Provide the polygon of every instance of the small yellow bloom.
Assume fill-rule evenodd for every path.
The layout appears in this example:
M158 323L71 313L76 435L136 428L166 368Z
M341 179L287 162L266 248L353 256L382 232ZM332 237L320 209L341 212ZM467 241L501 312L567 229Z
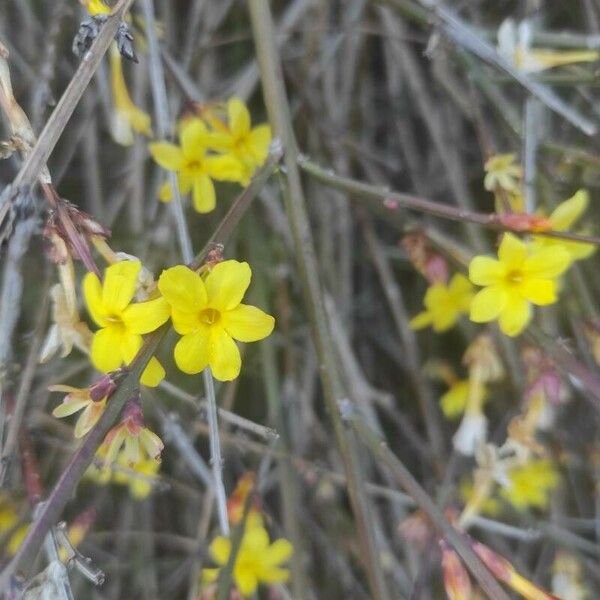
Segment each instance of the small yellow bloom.
M136 291L137 276L142 267L139 261L124 260L106 268L103 284L94 273L87 273L83 281L83 292L88 310L92 318L101 329L94 333L91 348L91 360L96 368L105 374L133 361L143 342L142 335L157 329L169 319L169 308L167 302L162 298L136 303L131 303ZM152 357L140 380L143 385L156 386L163 378L166 373L156 358Z
M515 163L516 155L511 153L501 154L491 156L486 162L484 166L486 173L484 180L484 185L485 189L491 192L496 192L499 188L508 193L518 195L520 194L520 186L523 173L521 166Z
M156 142L149 145L150 152L155 161L163 168L177 173L179 189L182 194L193 193L193 202L195 210L200 213L208 213L215 209L216 198L213 180L224 181L239 181L242 176L242 165L234 157L229 155L217 156L208 154L213 134L209 132L203 121L197 118L190 118L184 120L181 124L179 132L180 146L167 142ZM166 189L160 191L161 199L165 201L169 199Z
M141 409L137 401L129 400L125 406L123 420L109 431L100 447L100 453L104 455L105 466L110 465L116 460L131 466L149 458L158 461L164 445L158 436L144 425L144 421Z
M443 332L451 328L463 314L468 312L473 296L473 288L468 279L461 274L455 274L447 285L440 283L435 283L427 289L424 299L424 303L426 310L420 313L411 320L410 327L414 329L420 329L431 325L435 332Z
M440 397L440 406L445 416L450 419L456 418L464 412L469 398L470 382L468 378L463 380L458 380L452 383L447 391ZM481 392L482 396L481 403L487 398L488 392L487 388L483 384Z
M551 214L549 218L552 230L557 231L568 231L581 217L586 210L589 202L589 193L585 190L579 190L570 198L561 203ZM596 246L588 243L578 242L543 236L534 236L533 240L532 247L537 249L550 248L563 248L569 253L571 261L581 260L589 257L595 252Z
M185 266L175 266L163 272L158 283L159 290L171 306L171 316L175 330L183 336L175 346L174 355L177 366L185 373L196 375L209 365L214 377L222 382L237 378L241 367L241 357L235 341L248 342L258 341L270 335L274 327L274 318L255 307L240 303L251 281L251 269L246 262L227 260L217 264L204 279L197 273Z
M111 117L111 134L116 143L125 146L133 145L134 140L133 131L137 132L147 136L152 136L151 119L148 114L133 103L129 94L123 73L122 58L117 46L113 44L110 51L111 85L114 107Z
M498 260L483 256L477 256L471 262L469 268L469 277L473 283L484 287L473 299L471 306L470 317L473 322L487 322L498 319L500 328L506 335L515 336L525 328L531 319L531 303L538 305L548 305L557 301L557 278L568 268L570 261L569 253L561 247L541 249L533 249L512 234L508 233L504 235L498 251Z
M288 560L294 551L290 541L282 538L270 543L268 532L261 524L256 526L246 526L234 566L233 575L237 588L244 597L252 596L256 591L260 583L268 584L283 583L289 579L289 570L281 568L281 564ZM210 553L214 561L222 567L226 565L231 551L231 541L227 538L218 535L212 542L210 546ZM209 583L216 580L219 574L219 567L210 569L204 569L202 574L204 581Z
M508 484L502 488L501 495L514 506L520 510L530 507L544 508L548 505L550 492L556 487L559 481L559 476L550 460L540 459L532 460L524 465L515 467L508 471Z
M111 8L102 1L104 0L80 0L81 2L86 8L89 14L93 16L98 15L107 15L111 13Z
M52 413L54 417L61 418L69 416L81 410L83 410L76 423L74 433L74 438L80 438L86 435L93 427L97 422L104 411L106 404L107 394L113 390L106 389L107 393L102 395L94 394L95 387L79 388L61 384L49 386L48 390L54 392L65 392L68 394L63 398L63 402L54 409Z
M272 138L270 125L263 124L252 127L250 114L247 107L241 99L234 97L227 102L227 124L225 125L220 119L213 117L209 111L206 118L215 131L215 135L212 140L211 147L218 151L228 153L239 161L243 168L239 181L244 186L248 184L256 169L264 163L268 155L269 147Z

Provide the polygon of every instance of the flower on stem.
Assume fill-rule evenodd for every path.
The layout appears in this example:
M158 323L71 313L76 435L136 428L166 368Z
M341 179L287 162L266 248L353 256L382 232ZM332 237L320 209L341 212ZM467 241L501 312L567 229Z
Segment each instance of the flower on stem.
M209 155L208 151L211 146L213 135L207 128L202 120L192 117L183 120L179 128L179 146L169 142L154 142L149 145L150 154L159 165L167 170L177 172L179 189L182 194L186 194L192 191L194 209L200 213L208 213L215 209L216 198L213 180L226 181L239 181L243 174L243 168L237 159L229 155ZM160 195L161 199L165 201L170 200L170 195L163 189Z
M240 593L245 597L253 595L261 583L268 584L283 583L289 579L289 570L280 566L289 559L293 552L293 547L288 540L281 538L271 543L267 530L261 525L246 525L233 569L233 578ZM209 549L212 558L221 568L227 564L231 551L231 542L229 538L218 536L211 543ZM205 583L213 583L219 576L220 568L203 569L202 575Z
M132 145L134 140L133 131L147 136L152 136L151 119L147 113L135 105L129 94L123 73L122 58L116 44L112 44L110 51L111 88L114 105L114 109L111 116L111 134L116 143L125 146Z
M100 452L104 454L104 465L111 465L115 460L122 461L127 465L131 466L143 460L152 459L157 462L164 447L160 438L153 432L145 427L142 410L137 399L129 399L126 404L123 413L123 418L120 423L109 431L100 447Z
M171 316L175 330L183 336L176 344L174 354L176 364L184 373L197 374L208 366L217 380L224 381L235 379L239 374L241 366L241 356L235 341L248 342L258 341L270 335L274 327L274 318L253 306L242 304L242 299L251 281L251 270L248 263L228 260L217 264L204 279L196 272L183 265L175 266L164 271L159 278L158 286L161 293L171 306Z
M52 323L40 352L40 362L45 363L60 349L63 358L70 354L74 345L83 352L89 353L92 338L92 334L87 324L81 321L77 310L73 311L70 306L63 284L54 284L50 291L50 295L52 302Z
M580 219L586 210L589 203L589 193L585 190L579 190L570 198L564 201L558 206L554 210L548 218L552 231L566 232ZM596 246L593 244L543 236L533 236L532 249L553 249L560 248L567 251L571 262L588 258L595 252Z
M137 277L142 267L140 262L126 260L111 265L106 269L103 283L94 273L87 273L83 281L83 293L89 313L100 329L94 333L91 348L91 360L96 368L106 373L132 361L143 344L142 334L147 334L157 329L169 319L169 308L167 302L162 298L136 303L132 302L136 289ZM143 385L156 386L163 379L165 371L156 358L152 357L140 380Z
M447 285L443 283L435 283L428 288L424 297L424 303L426 310L420 313L410 321L410 328L419 329L429 326L436 332L440 333L448 330L457 322L461 315L468 312L474 294L472 285L463 274L455 274Z
M489 191L494 193L501 190L511 194L519 194L523 175L523 171L521 166L515 163L516 155L511 153L492 155L483 166L486 173L484 180L484 188Z
M474 296L471 306L470 317L472 321L481 323L498 319L500 328L508 336L515 336L522 332L531 319L531 304L548 305L557 301L557 278L568 268L570 261L568 252L561 247L540 249L531 248L512 234L505 233L498 251L498 260L483 256L476 256L471 262L469 268L469 278L476 285L485 287Z
M49 386L49 391L56 392L66 392L67 394L63 399L62 403L55 408L52 413L55 418L63 418L83 410L76 423L74 433L74 438L80 438L86 435L97 422L104 411L107 398L115 389L115 384L112 378L106 376L92 386L85 388L78 388L60 384Z
M512 19L505 19L498 30L498 52L519 69L528 73L534 73L560 66L584 62L593 62L598 60L600 53L595 50L575 50L531 49L531 29L528 22L522 21L517 27Z
M508 483L502 487L500 494L517 509L522 510L531 507L543 509L548 505L550 492L558 485L559 476L551 461L544 459L533 459L522 465L515 466L507 471Z
M256 169L263 165L268 155L271 138L271 129L269 125L263 124L252 127L250 114L248 108L239 98L234 97L228 100L226 108L228 118L226 123L217 116L209 109L203 112L203 116L213 128L215 134L212 139L211 147L216 150L227 154L236 158L242 167L238 182L245 186L248 184Z

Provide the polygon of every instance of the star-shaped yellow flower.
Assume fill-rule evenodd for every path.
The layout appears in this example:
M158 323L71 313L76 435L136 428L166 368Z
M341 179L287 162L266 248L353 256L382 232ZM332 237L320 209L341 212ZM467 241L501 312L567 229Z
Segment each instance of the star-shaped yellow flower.
M550 492L556 487L559 481L558 474L551 461L544 459L530 461L524 465L508 470L508 484L502 488L501 495L518 509L524 509L528 507L544 508L548 505Z
M169 317L169 307L165 299L161 298L137 303L132 302L136 289L138 274L142 267L140 261L125 260L109 266L105 271L104 280L102 284L95 273L87 273L83 281L83 293L89 313L100 329L94 333L90 354L93 365L102 372L107 373L133 361L143 342L142 334L147 334L159 328ZM143 385L157 386L166 373L156 358L152 357L140 380Z
M180 146L167 142L156 142L149 145L150 152L155 161L163 168L177 173L180 193L186 194L192 191L194 209L200 213L208 213L215 209L216 198L213 180L224 181L239 181L243 174L243 168L239 161L231 155L209 155L208 151L212 143L213 134L209 132L203 121L197 118L187 118L181 122L179 134ZM170 199L163 189L161 193L161 199L166 200Z
M498 260L483 256L477 256L471 262L469 268L469 276L472 283L485 287L474 296L471 306L470 315L471 320L477 322L487 322L498 319L500 328L506 335L513 336L518 335L527 325L531 318L531 304L548 305L557 301L557 279L568 267L571 261L568 252L561 247L541 249L533 249L513 235L509 233L504 235L498 251Z
M239 98L233 97L227 103L227 125L217 118L212 118L209 113L209 122L215 133L212 140L212 147L216 150L229 153L237 159L244 168L239 181L242 185L247 185L256 169L264 163L267 157L272 136L270 126L265 124L252 127L250 114L245 104Z
M289 541L282 538L270 543L268 532L262 525L247 525L240 546L233 569L233 578L240 593L245 597L253 595L257 590L259 583L273 584L285 582L289 577L289 570L281 568L281 564L289 559L293 552L293 547ZM214 561L222 567L227 564L231 550L231 543L229 539L219 535L212 542L210 546L210 553ZM204 569L202 574L204 581L209 582L215 581L219 573L219 568Z
M273 331L274 318L256 307L240 303L251 281L251 270L246 262L227 260L216 265L204 279L197 273L182 265L173 267L163 272L158 283L159 290L171 306L171 315L175 330L183 336L175 346L174 355L177 366L186 373L196 374L209 365L215 378L222 381L234 380L239 374L241 366L241 357L235 341L252 342L265 338Z
M426 310L420 313L411 320L410 328L419 330L430 325L436 333L443 332L449 329L457 322L461 315L468 312L473 296L473 287L467 278L461 274L455 274L447 285L443 283L435 283L427 289L424 299L424 303Z

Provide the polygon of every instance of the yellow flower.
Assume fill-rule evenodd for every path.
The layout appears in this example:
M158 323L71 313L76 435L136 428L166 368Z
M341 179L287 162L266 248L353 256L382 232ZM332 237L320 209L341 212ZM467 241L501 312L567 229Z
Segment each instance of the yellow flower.
M159 290L171 306L171 315L175 330L183 336L175 346L174 355L177 366L185 373L196 374L209 365L215 378L221 381L234 380L239 374L241 366L241 357L235 341L248 342L258 341L270 335L274 327L274 318L255 307L240 303L251 281L251 269L246 262L228 260L217 264L204 279L197 273L182 265L173 267L163 272L158 283Z
M520 184L523 174L522 169L520 165L515 164L516 155L512 153L492 155L486 162L484 166L486 173L484 180L484 186L487 191L494 192L501 189L511 194L520 195Z
M414 329L420 329L431 325L435 332L443 332L449 329L455 324L462 314L468 312L473 296L473 288L467 278L461 274L455 274L448 285L441 283L435 283L427 289L424 299L424 303L426 310L420 313L411 320L410 327Z
M144 426L143 414L137 400L128 400L123 413L123 420L109 431L101 445L99 450L104 456L104 466L110 465L116 460L131 466L149 458L157 462L164 447L161 439L153 432Z
M213 179L221 181L239 181L242 176L242 165L232 155L216 156L207 154L213 134L208 131L205 124L199 118L188 118L181 123L179 134L180 146L167 142L156 142L149 145L150 152L155 161L163 168L177 173L179 189L183 195L193 191L193 202L195 210L200 213L207 213L212 211L216 204L216 199ZM169 196L163 188L161 192L161 200L168 200Z
M87 273L83 281L83 292L88 310L92 318L101 329L94 333L90 353L92 362L97 369L106 373L132 361L143 344L142 335L154 331L169 319L169 306L163 298L137 303L132 303L136 288L137 276L141 269L141 262L125 260L114 264L106 268L103 284L94 273ZM156 386L163 379L165 372L156 358L152 357L140 380L143 385Z
M524 465L513 468L508 471L508 485L502 488L501 495L518 509L524 509L528 507L544 508L548 505L549 494L559 481L559 476L550 460L540 459L530 461Z
M473 283L484 287L473 299L471 306L470 317L473 322L487 322L498 319L500 328L506 335L515 336L525 328L531 319L531 303L538 305L548 305L557 301L557 285L556 278L568 268L570 260L568 252L561 247L541 249L531 249L514 235L508 233L504 235L498 251L498 260L483 256L477 256L471 262L469 268L469 277Z
M551 214L549 218L552 230L557 231L568 231L581 217L586 210L589 202L589 193L585 190L579 190L570 198L561 203ZM581 260L589 257L595 252L596 246L591 244L560 239L543 236L534 236L532 247L536 249L551 248L563 248L569 253L571 261Z
M85 6L89 14L93 16L98 15L107 15L111 13L110 7L105 4L102 0L80 0Z
M286 582L289 577L289 570L281 568L281 564L289 559L293 551L293 547L288 540L281 538L271 544L268 533L262 525L246 527L233 569L233 577L240 592L245 597L253 595L256 591L259 583L271 584ZM215 562L221 566L226 566L231 550L231 543L229 539L219 535L212 542L210 546L210 553ZM207 582L215 581L219 574L219 568L203 569L203 579Z
M247 107L241 99L234 97L227 102L227 126L219 119L214 117L208 112L207 119L216 132L210 145L213 149L231 154L244 166L239 181L242 185L247 185L257 168L263 164L268 156L269 146L271 142L271 129L269 125L262 124L252 128L250 114Z
M123 73L122 58L117 46L113 44L110 51L111 85L114 107L111 117L111 134L116 143L125 146L132 145L134 140L133 131L137 132L147 136L152 136L151 119L148 114L133 103L129 94Z
M106 384L101 380L99 384L86 388L78 388L67 385L53 385L48 387L49 391L58 392L66 392L67 394L63 399L62 403L54 409L52 413L54 417L59 418L67 417L81 410L83 410L76 423L74 433L74 438L80 438L87 434L97 422L104 411L107 397L114 389L114 383Z

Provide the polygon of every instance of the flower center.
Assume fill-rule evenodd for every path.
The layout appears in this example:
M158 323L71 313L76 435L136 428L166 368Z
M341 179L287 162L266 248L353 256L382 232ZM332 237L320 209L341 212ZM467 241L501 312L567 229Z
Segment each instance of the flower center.
M192 160L187 163L186 168L189 171L193 174L201 174L202 170L202 164L200 161L196 160Z
M215 309L209 308L201 311L199 317L202 322L208 325L212 325L218 322L221 316L219 311Z
M123 322L120 316L114 315L108 315L107 317L106 315L106 320L112 325L123 325Z
M518 284L522 282L523 280L523 273L519 270L512 270L514 271L510 271L507 275L507 279L509 283L514 284Z

